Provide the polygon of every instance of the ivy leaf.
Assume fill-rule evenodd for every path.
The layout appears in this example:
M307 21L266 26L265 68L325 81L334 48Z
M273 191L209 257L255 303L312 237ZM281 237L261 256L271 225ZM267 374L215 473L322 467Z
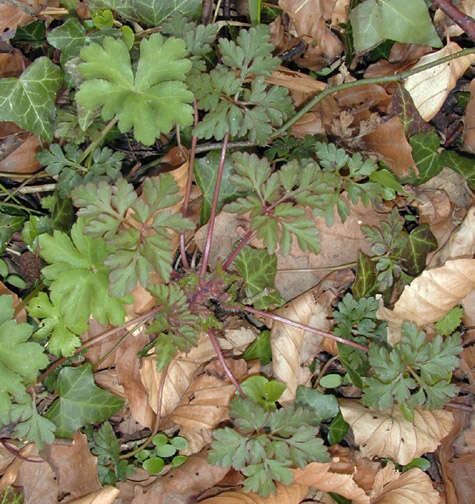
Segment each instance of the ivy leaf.
M66 367L61 370L58 377L57 391L59 396L48 410L45 416L55 424L57 428L56 433L57 437L72 438L77 429L88 424L102 422L108 418L122 407L123 401L114 395L96 386L94 382L91 363L87 363L77 367Z
M56 96L62 83L62 73L58 66L54 65L48 57L40 57L33 62L22 74L19 78L6 78L0 79L0 121L11 121L27 131L31 132L51 141L53 137L55 117L56 113L55 104Z
M413 229L409 234L404 248L402 249L401 254L402 266L405 272L413 276L419 275L422 272L426 265L426 258L429 253L437 249L438 245L437 240L430 230L430 227L426 224L422 224Z
M48 43L61 51L61 63L63 64L72 57L79 55L81 49L84 45L86 41L86 31L82 24L75 17L70 17L61 25L55 28L48 33L47 38Z
M412 156L419 172L419 176L412 182L421 183L425 182L436 175L442 170L442 166L440 162L440 155L438 152L440 145L439 139L435 131L432 130L429 132L420 133L409 138L409 141L412 147Z
M51 303L46 292L40 292L36 297L32 299L28 305L28 312L31 316L40 318L41 320L39 327L34 336L41 339L50 336L48 343L48 350L53 354L57 356L70 356L74 353L75 349L81 345L81 339L66 327L59 307Z
M86 330L90 314L103 325L110 323L117 326L123 323L125 315L124 304L132 302L130 297L121 299L110 297L108 277L109 269L103 264L107 254L105 242L100 238L93 238L84 234L85 220L80 218L73 226L71 232L72 240L65 232L55 231L53 236L45 234L39 237L40 254L50 265L43 268L42 272L46 280L50 282L51 299L54 305L58 306L65 324L69 329L78 334Z
M268 364L272 359L272 352L270 342L270 331L266 330L260 334L252 344L248 347L243 355L243 359L247 361L255 359L259 359L262 365Z
M433 26L424 0L366 0L350 11L350 18L352 29L354 46L358 54L374 47L386 39L394 40L400 42L435 46L440 48L442 44Z
M475 174L474 165L475 161L474 156L466 155L462 155L457 152L449 150L444 150L440 155L440 163L442 167L447 166L461 175L466 178L468 184L472 190L475 190Z
M365 297L369 297L374 294L377 289L376 276L376 266L375 262L371 260L371 258L359 250L357 265L357 275L352 287L352 292L355 298L358 299Z
M168 2L163 2L163 0L89 0L88 6L95 11L102 9L110 9L115 11L122 17L126 19L146 24L148 26L156 26L160 25L175 13L188 18L198 18L201 10L201 0L175 0Z
M266 250L258 249L254 249L249 246L245 246L234 260L234 266L245 282L246 295L255 307L259 309L266 309L272 305L281 306L284 301L278 293L275 287L275 277L277 269L277 259L275 255L269 255Z
M185 58L186 52L184 41L170 37L166 40L156 32L140 43L140 55L135 76L132 68L129 51L124 41L106 37L103 46L93 43L81 50L81 57L85 62L78 67L86 80L81 86L76 96L77 102L88 110L94 110L102 105L102 118L107 121L117 115L119 129L123 134L133 128L135 138L146 145L151 145L161 133L169 133L175 122L182 126L192 125L192 107L188 104L193 100L193 96L183 82L187 73L191 67L191 62Z

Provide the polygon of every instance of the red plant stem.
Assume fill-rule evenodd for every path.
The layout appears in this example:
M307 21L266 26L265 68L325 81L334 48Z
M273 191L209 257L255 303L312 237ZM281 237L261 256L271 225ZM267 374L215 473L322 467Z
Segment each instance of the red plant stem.
M232 262L236 257L245 245L254 237L255 233L255 231L251 230L249 230L242 239L238 246L235 249L230 255L227 259L223 265L223 269L226 271L228 269Z
M449 1L447 0L433 0L433 5L440 8L443 12L459 26L463 29L467 36L473 41L475 41L475 20L470 16L462 12Z
M214 227L217 210L217 206L221 183L223 173L228 141L229 137L229 133L226 133L223 140L220 162L218 169L217 178L213 198L210 217L209 221L207 237L204 249L200 273L200 284L204 284L206 274L210 250L211 246Z
M211 342L214 348L217 355L219 361L222 366L225 373L238 391L241 397L245 398L246 396L244 392L229 368L226 363L223 354L213 330L209 328L208 334Z
M255 309L246 305L241 308L251 313L275 320L284 324L298 328L312 333L323 337L331 339L338 342L355 348L364 352L368 352L368 348L355 342L344 339L337 336L331 333L317 329L307 325L297 322L291 320L282 316Z
M189 161L188 162L188 168L187 181L185 191L184 199L182 209L182 216L186 217L188 211L188 207L191 193L193 170L196 150L197 142L197 137L193 135ZM190 266L186 254L184 237L184 233L181 233L179 237L180 248L180 252L182 260L182 264L185 270L189 270ZM196 99L194 101L194 126L196 127L198 123L198 107Z
M142 323L159 311L161 307L158 306L144 314L128 321L123 324L123 326L113 328L106 331L105 332L90 339L77 348L73 355L80 353L84 349L97 344L119 331L128 326ZM36 383L41 383L51 372L67 360L71 358L71 356L67 357L62 357L50 365L48 369L41 374ZM26 390L30 392L33 389L34 385L32 385Z

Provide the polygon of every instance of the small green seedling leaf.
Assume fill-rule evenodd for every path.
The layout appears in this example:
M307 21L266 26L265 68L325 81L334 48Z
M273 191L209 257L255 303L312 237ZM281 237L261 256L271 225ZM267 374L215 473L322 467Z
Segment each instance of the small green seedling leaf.
M155 435L152 440L153 443L156 447L159 446L165 445L168 441L168 437L163 433L159 433Z
M59 372L57 390L59 396L48 410L45 416L55 424L57 428L56 433L57 437L72 438L77 429L85 425L104 421L123 406L123 401L114 395L96 386L94 382L91 364L87 363L75 368L71 367L64 368Z
M431 466L431 465L430 461L425 458L421 457L418 457L414 459L408 464L403 467L402 472L405 472L413 468L417 468L424 472L428 470Z
M273 410L276 408L275 403L281 396L286 387L284 384L275 380L269 380L263 376L252 376L248 378L241 383L241 386L245 394L252 400L261 406L267 411Z
M184 455L178 455L174 457L171 462L172 467L178 467L184 464L188 459L188 457Z
M443 336L447 336L453 333L462 322L462 318L464 311L462 307L456 306L449 311L444 317L435 323L435 327L438 333Z
M339 411L337 416L333 419L329 427L328 436L328 441L330 445L333 445L341 442L345 436L349 428L349 426L345 421L340 411Z
M165 464L163 459L159 457L152 457L150 458L149 458L143 462L143 468L147 471L152 474L158 474L163 468Z
M188 445L188 443L187 439L179 436L177 436L172 439L171 439L170 443L178 450L181 451L187 449Z
M12 121L22 128L44 138L49 141L53 140L54 122L56 113L55 104L56 96L62 82L62 73L58 66L54 65L48 57L40 57L33 62L22 74L19 78L0 78L0 121Z
M94 43L87 46L81 50L81 57L85 62L78 67L85 79L76 96L77 102L89 111L102 107L102 118L107 121L117 116L119 129L123 134L133 128L135 138L146 145L150 145L163 133L168 133L176 123L182 126L191 126L193 110L189 104L193 99L193 95L184 84L186 73L191 69L191 63L186 57L185 41L171 37L165 40L160 33L154 33L147 39L142 40L140 47L140 55L136 72L133 71L128 47L122 40L116 40L110 37L105 38L103 46Z
M3 259L0 259L0 274L2 277L6 277L8 274L8 267L6 263Z
M166 458L173 456L177 452L177 448L174 446L170 444L163 444L165 445L160 445L155 447L155 452L158 456Z
M270 341L270 331L266 330L259 335L256 339L246 350L243 356L243 358L247 361L255 359L259 359L262 365L268 364L272 359L272 351Z
M319 382L322 387L327 388L335 388L339 387L342 383L342 377L338 374L329 374L322 377Z

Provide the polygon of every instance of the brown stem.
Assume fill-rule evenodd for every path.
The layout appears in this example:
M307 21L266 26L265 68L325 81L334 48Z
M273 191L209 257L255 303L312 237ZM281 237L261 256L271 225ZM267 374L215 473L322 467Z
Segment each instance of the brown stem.
M475 20L470 16L462 12L456 7L448 0L433 0L433 5L440 8L445 14L459 26L463 29L467 36L473 41L475 41Z
M208 334L211 342L214 348L217 355L218 359L222 366L225 373L238 391L241 397L245 398L246 396L240 385L235 378L226 363L220 347L216 337L213 330L209 328Z
M187 180L182 210L183 217L186 217L191 193L193 170L198 137L195 135L192 140L190 155L188 162L188 167ZM190 266L186 254L184 237L184 233L181 233L179 238L181 259L182 259L182 264L185 270L189 270ZM194 126L196 127L198 123L198 107L196 99L194 101Z
M245 245L254 237L255 233L255 231L251 230L249 230L243 238L239 244L227 259L223 265L223 269L226 271L228 269L232 262L236 257Z
M304 324L290 320L290 319L278 315L255 309L251 307L247 306L242 307L245 311L271 319L275 320L284 324L298 328L312 333L323 337L331 339L338 342L355 348L364 352L368 352L368 348L364 346L352 341L346 340L328 332L320 330Z
M217 178L213 198L208 228L207 238L204 249L200 273L200 284L204 283L206 274L213 233L217 209L218 200L226 155L229 133L226 133L223 140L220 162L218 169Z

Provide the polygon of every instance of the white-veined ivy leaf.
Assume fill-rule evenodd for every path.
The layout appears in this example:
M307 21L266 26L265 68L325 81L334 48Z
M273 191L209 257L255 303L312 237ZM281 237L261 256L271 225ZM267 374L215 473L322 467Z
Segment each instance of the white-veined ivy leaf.
M74 56L78 56L86 40L86 31L82 24L76 18L70 17L63 24L50 31L47 36L48 43L61 51L61 62L63 63L70 58Z
M196 159L194 166L194 173L196 181L203 195L200 213L200 225L206 224L210 216L212 203L217 177L218 168L221 156L219 152L213 151L204 157ZM222 177L218 199L217 210L219 212L223 206L242 194L230 180L232 173L232 165L231 160L227 157L224 164Z
M359 250L357 265L357 275L352 287L352 292L356 300L365 297L370 297L377 291L376 274L376 263L368 256Z
M420 183L424 182L435 176L442 170L442 166L440 162L440 155L438 152L440 145L439 139L434 130L424 133L420 133L409 138L409 141L412 147L412 156L420 174L415 182Z
M440 164L442 167L447 166L461 175L466 179L468 184L472 190L475 190L475 157L468 155L462 155L454 151L444 150L440 155Z
M42 272L47 281L51 282L50 289L52 303L60 308L65 325L77 334L87 330L88 321L91 315L102 324L122 325L125 315L124 303L131 303L131 296L121 299L110 297L108 275L110 270L104 264L107 254L106 244L102 238L94 238L84 234L85 220L80 218L73 226L71 232L71 239L65 232L55 231L53 236L44 234L39 237L40 254L50 265L43 268Z
M194 98L183 82L187 73L191 68L191 61L185 58L186 50L184 41L172 37L165 40L160 34L156 33L140 43L140 56L135 74L132 68L129 51L125 43L106 36L103 46L93 43L81 49L81 57L85 62L78 67L85 79L76 96L76 101L90 111L102 106L102 118L107 121L117 115L119 130L124 133L133 128L135 138L146 145L151 145L161 133L168 133L176 123L182 126L190 126L193 121L193 109L189 104Z
M37 330L34 335L35 338L43 339L49 336L48 347L48 351L57 356L71 356L77 347L81 345L81 339L66 327L59 307L51 303L46 292L41 292L28 303L28 313L32 316L42 319Z
M442 44L433 26L424 0L366 0L350 11L350 17L353 33L353 40L356 52L360 53L372 48L387 39L405 43L428 45L441 48Z
M140 22L150 26L157 26L163 23L174 14L183 16L192 19L199 17L202 3L201 0L99 0L89 0L88 5L92 10L105 9L110 9L117 12L120 16L126 19Z
M246 246L240 252L233 262L234 266L244 280L245 284L246 295L256 308L261 309L266 309L272 305L276 305L280 306L284 301L275 289L275 277L277 269L277 259L275 255L269 255L266 250L256 249Z
M422 224L413 229L409 234L405 243L405 245L401 252L402 267L406 273L415 276L422 272L426 265L426 258L429 253L437 249L438 244L436 239L430 230L430 227L426 224Z
M88 424L101 422L107 419L122 407L123 401L114 395L96 386L94 382L91 363L87 363L77 367L66 367L61 370L58 377L57 391L59 396L48 410L45 416L55 424L57 437L72 438L78 428Z
M60 88L63 79L61 70L46 57L39 57L17 78L0 78L0 121L11 121L26 130L51 141L53 136L56 113L55 105L56 95Z

